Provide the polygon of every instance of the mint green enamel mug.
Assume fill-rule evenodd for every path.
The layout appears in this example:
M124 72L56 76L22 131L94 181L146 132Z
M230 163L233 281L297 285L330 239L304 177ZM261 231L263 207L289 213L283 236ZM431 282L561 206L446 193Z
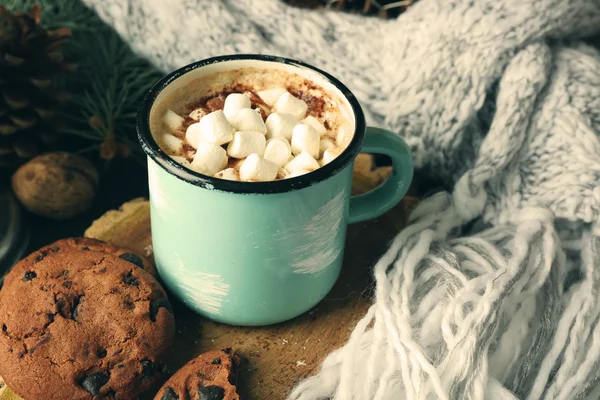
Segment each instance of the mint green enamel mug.
M139 110L137 122L138 137L148 157L148 164L153 248L159 274L170 292L203 316L219 322L236 325L255 326L271 324L291 319L309 310L325 297L336 281L342 267L347 224L377 217L396 205L406 193L413 177L412 159L408 146L398 135L381 129L366 127L363 111L353 94L338 80L317 68L294 60L262 55L234 55L218 57L196 62L171 73L158 82L146 96ZM226 70L250 67L285 70L305 77L340 97L353 119L355 134L350 144L337 158L316 171L294 178L269 182L235 182L202 175L186 168L174 161L159 148L150 130L150 120L154 107L169 94L194 80ZM350 195L354 159L360 152L377 153L389 156L393 162L393 173L380 187L366 194L354 197Z

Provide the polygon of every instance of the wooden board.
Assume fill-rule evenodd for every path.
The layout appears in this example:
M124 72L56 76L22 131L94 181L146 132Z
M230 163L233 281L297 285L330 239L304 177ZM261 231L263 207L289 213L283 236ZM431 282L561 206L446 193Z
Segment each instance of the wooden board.
M391 239L404 225L406 213L416 205L416 198L408 197L392 210L375 220L351 225L348 230L344 263L340 278L327 297L309 312L293 320L272 326L256 328L233 327L205 320L172 298L177 322L177 336L168 368L171 374L192 358L205 351L231 346L243 356L243 363L238 386L242 400L281 400L302 379L316 372L326 355L344 344L354 326L363 316L371 303L370 297L373 285L371 274L372 267L382 253ZM152 258L149 203L143 199L136 199L123 205L120 210L107 212L85 232L85 236L96 238L143 253ZM363 193L379 185L390 173L389 167L374 169L371 156L361 155L356 162L353 183L353 194Z

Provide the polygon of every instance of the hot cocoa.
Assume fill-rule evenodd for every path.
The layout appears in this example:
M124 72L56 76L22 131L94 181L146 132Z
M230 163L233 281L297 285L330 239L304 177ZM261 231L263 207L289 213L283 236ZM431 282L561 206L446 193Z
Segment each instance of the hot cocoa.
M341 98L302 76L290 72L270 69L244 68L236 70L223 71L196 80L168 96L154 108L151 118L151 130L161 149L182 165L199 173L222 179L252 182L290 178L309 173L332 161L347 147L353 136L353 125Z

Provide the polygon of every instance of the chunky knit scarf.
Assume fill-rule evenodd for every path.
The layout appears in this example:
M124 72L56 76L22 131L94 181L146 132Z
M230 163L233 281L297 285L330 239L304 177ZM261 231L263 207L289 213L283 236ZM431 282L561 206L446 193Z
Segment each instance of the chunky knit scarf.
M373 269L377 284L375 302L354 330L347 344L327 357L319 373L301 383L290 394L288 399L599 399L600 392L600 53L580 40L600 31L600 0L421 0L394 22L331 12L318 12L294 9L274 0L85 0L130 43L133 49L167 71L199 59L226 53L268 53L300 59L330 72L348 85L364 106L370 123L397 131L412 147L417 168L443 179L451 190L430 197L412 214L411 224L400 233Z

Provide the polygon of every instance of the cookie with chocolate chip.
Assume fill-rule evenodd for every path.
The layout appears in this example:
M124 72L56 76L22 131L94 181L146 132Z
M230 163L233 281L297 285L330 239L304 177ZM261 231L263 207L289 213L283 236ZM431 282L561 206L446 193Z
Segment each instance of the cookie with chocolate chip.
M153 400L239 400L235 385L240 361L239 357L229 348L204 353L189 362L180 369L164 384Z
M61 239L34 252L21 261L15 268L27 269L43 259L50 254L62 252L79 251L92 251L115 255L132 264L147 271L154 277L158 277L157 271L153 263L141 255L127 249L121 248L99 240L81 237ZM11 281L11 275L5 277L5 282Z
M10 273L0 293L0 374L13 390L27 400L82 399L135 399L139 394L153 386L162 373L165 355L172 345L174 334L174 317L165 292L157 281L144 270L118 255L97 251L71 249L67 251L51 251L33 264L27 259L20 262Z

